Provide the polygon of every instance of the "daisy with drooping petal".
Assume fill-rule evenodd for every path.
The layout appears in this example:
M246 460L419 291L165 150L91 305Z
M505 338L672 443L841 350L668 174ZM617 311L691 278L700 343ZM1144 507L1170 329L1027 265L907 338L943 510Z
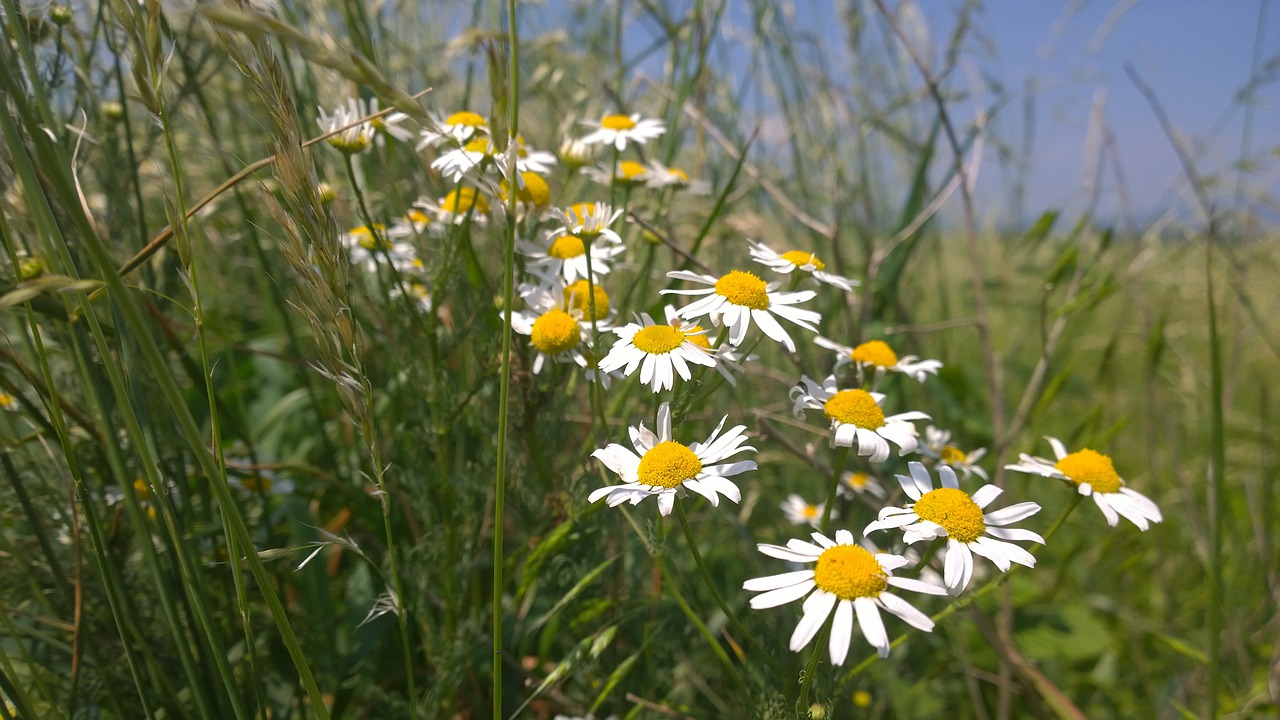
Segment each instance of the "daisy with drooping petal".
M837 491L842 498L852 499L858 495L868 494L882 501L887 495L886 491L878 478L866 472L844 472L841 476Z
M476 113L463 110L444 117L432 114L431 118L434 129L423 129L416 149L421 150L427 147L438 147L452 143L463 145L479 134L489 134L488 125L484 117Z
M716 362L715 369L731 386L736 386L735 373L741 373L743 369L742 363L745 358L730 345L724 344L713 347L704 329L700 325L688 323L679 317L678 311L672 305L666 305L663 310L667 324L677 328L688 328L684 332L688 340L695 345L710 353ZM752 355L744 360L754 360L756 356Z
M622 209L614 210L606 203L599 202L591 203L575 203L567 208L554 208L545 215L545 219L558 221L560 225L549 233L549 240L564 235L573 235L584 241L593 242L597 239L601 239L618 244L622 243L621 235L609 228L622 214Z
M762 593L749 600L753 609L776 607L808 596L803 605L803 615L791 637L789 647L794 652L800 651L816 636L834 610L828 654L833 664L842 665L847 656L852 636L855 615L863 636L881 657L888 657L890 641L879 612L885 609L917 629L930 633L934 625L930 618L905 601L887 591L892 588L933 595L946 594L943 589L918 580L893 576L891 572L908 564L906 557L884 553L874 554L855 542L849 530L838 530L834 541L815 531L811 536L816 544L797 539L789 540L786 546L758 544L759 551L768 556L797 563L815 563L814 568L746 580L743 590Z
M812 253L800 250L792 250L780 254L763 244L749 239L749 253L754 260L780 273L787 274L797 271L807 274L815 280L838 288L845 291L852 291L860 282L824 271L826 265Z
M641 383L649 385L654 393L673 388L676 374L687 383L692 377L690 364L715 367L716 361L712 355L689 338L695 334L694 325L686 323L678 325L655 323L648 314L640 314L639 323L629 323L613 330L619 339L600 363L600 369L606 372L625 367L622 375L629 376L639 368Z
M921 383L929 373L935 375L943 365L939 360L921 360L916 356L905 356L900 359L887 343L879 340L872 340L853 347L845 346L820 336L815 339L815 344L838 353L836 364L837 368L845 364L854 363L859 384L864 382L864 370L874 369L873 388L879 385L886 373L891 371L905 374Z
M818 529L825 507L825 503L813 504L808 502L800 495L792 493L779 506L787 520L794 525L807 524ZM833 507L830 518L834 520L839 517L838 510Z
M1041 507L1033 502L1018 503L990 513L982 512L1002 491L994 485L985 485L972 495L960 490L954 470L942 465L937 471L943 487L934 489L931 475L922 463L912 462L909 466L910 475L896 475L903 489L914 502L902 508L886 507L880 511L879 518L864 529L864 535L879 529L902 528L906 544L947 537L944 565L944 581L951 594L958 595L970 582L974 571L973 553L986 558L1004 573L1015 563L1030 567L1035 567L1035 556L1007 540L1030 541L1043 544L1045 540L1035 532L1007 526L1038 513Z
M795 352L795 346L790 336L773 315L779 316L808 330L817 332L815 324L822 319L817 312L791 307L798 303L808 301L816 295L815 291L779 292L776 283L770 285L751 272L734 270L718 278L686 271L674 271L666 273L669 278L699 283L710 287L686 290L664 289L661 294L700 295L708 296L678 310L679 316L688 320L707 315L715 326L720 326L722 322L730 329L729 342L736 347L741 345L753 319L768 338L782 344L790 352Z
M586 243L579 235L569 234L553 235L538 244L522 241L517 242L517 249L525 256L531 258L527 268L548 282L555 278L562 278L564 283L571 283L578 279L588 277L587 254L590 253L591 272L596 276L595 280L610 272L609 261L626 250L623 245L608 243Z
M588 145L595 144L613 145L619 152L626 149L628 142L643 144L649 140L660 136L666 132L665 124L658 119L641 118L640 114L616 115L605 115L599 122L585 121L581 123L596 128L593 132L582 138L581 142Z
M949 466L961 472L966 480L974 473L984 480L990 480L987 472L976 463L986 455L986 448L980 448L968 453L950 443L951 433L930 425L926 428L925 437L925 443L920 452L925 456L935 459L939 464Z
M713 506L717 506L720 494L737 504L741 498L740 490L728 477L757 469L755 461L741 461L715 465L743 451L756 452L755 448L743 444L747 439L744 425L735 426L721 434L727 415L722 419L705 443L693 443L687 446L672 440L670 405L662 402L657 414L657 435L642 425L628 429L635 453L621 444L611 444L595 451L592 455L621 477L625 484L596 489L587 498L592 504L603 498L611 508L626 502L634 505L651 496L656 496L660 512L666 517L673 509L677 494L683 495L686 488L706 498Z
M930 418L926 413L912 411L885 417L880 405L885 395L857 389L839 390L834 375L826 378L821 385L805 375L790 392L795 417L803 419L806 408L820 410L831 421L832 445L855 448L860 456L869 456L870 462L883 462L888 459L890 452L889 440L899 446L899 455L903 456L916 450L918 442L916 430L910 421Z
M512 313L512 327L515 332L528 336L537 352L532 368L533 374L538 374L548 359L558 362L573 362L583 368L587 367L587 360L583 353L591 349L591 318L584 318L584 313L563 300L563 294L542 286L522 285L519 292L526 304L526 309ZM597 328L607 329L608 325L597 320Z
M1145 496L1127 487L1116 471L1110 457L1087 448L1069 454L1059 439L1046 436L1054 451L1057 462L1020 453L1020 463L1007 465L1006 469L1060 479L1074 484L1081 495L1092 498L1104 515L1109 525L1115 527L1122 516L1145 532L1151 522L1162 523L1162 515L1155 503Z

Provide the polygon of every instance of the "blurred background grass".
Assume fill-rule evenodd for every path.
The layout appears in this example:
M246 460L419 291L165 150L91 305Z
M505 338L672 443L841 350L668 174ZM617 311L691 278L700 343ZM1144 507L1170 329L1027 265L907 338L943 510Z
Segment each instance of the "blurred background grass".
M202 17L191 5L113 2L54 5L5 0L2 236L10 259L0 281L0 388L4 393L0 548L3 552L3 715L26 717L474 717L492 713L489 605L501 249L496 230L421 249L430 262L453 269L432 289L437 315L413 313L358 278L328 289L357 322L361 351L350 357L365 394L352 400L314 370L333 332L298 310L316 290L288 262L289 231L269 209L273 198L319 247L362 221L340 156L322 145L250 180L217 197L151 260L93 301L73 279L104 280L196 201L245 165L317 132L315 113L357 95L391 102L430 87L415 112L472 109L501 118L506 96L501 8L489 3L281 3L256 19L233 11ZM521 133L541 150L583 131L572 123L618 108L663 118L672 129L649 152L711 182L710 196L633 197L629 208L685 248L714 216L698 259L718 270L744 264L744 237L812 250L864 285L857 304L823 296L824 334L844 342L883 336L900 349L947 363L938 381L887 384L894 410L923 409L968 448L988 446L988 470L1024 451L1045 455L1044 433L1110 453L1124 478L1163 507L1165 522L1143 535L1083 507L1040 555L1040 566L853 679L824 666L814 689L835 717L1174 717L1275 715L1277 695L1276 459L1272 391L1280 348L1275 230L1256 212L1274 188L1234 193L1239 168L1195 167L1185 210L1133 226L1090 211L1065 216L1046 206L1012 226L978 210L971 248L938 107L891 28L920 39L918 9L853 2L840 6L848 47L837 54L805 28L803 7L762 2L536 4L521 9ZM529 374L530 356L517 341L506 512L505 715L791 717L803 655L784 652L793 613L747 613L747 627L784 672L726 629L679 539L637 509L638 529L584 499L607 479L593 461L584 383ZM794 536L774 508L789 492L821 496L824 459L803 452L825 434L792 422L785 393L802 371L820 376L830 357L803 341L795 365L771 348L736 391L722 388L691 420L704 433L725 412L757 433L760 469L744 483L740 508L696 508L691 517L721 595L743 613L742 580L778 571L752 545ZM1011 112L1008 90L976 99L954 60L974 51L984 15L965 4L950 27L931 27L938 86L966 156L977 141L1000 149L995 162L1016 168L1019 142L971 119ZM392 142L359 159L356 174L376 218L393 218L419 196L442 197L449 187L410 146ZM729 649L744 648L748 692L739 692L678 608L659 591L649 552L659 546L684 594ZM656 290L679 259L628 228L628 260L606 284L617 299L641 276ZM1040 501L1042 530L1071 497L1053 482L1010 475L1007 496ZM392 562L402 577L401 605L413 661L406 664L394 613L363 621L392 582ZM1095 113L1086 154L1100 170L1081 191L1098 192L1107 157L1105 112ZM654 415L647 393L611 414L612 435ZM550 178L558 203L602 194L560 169ZM241 485L264 477L290 492L229 494L222 469ZM299 177L336 187L334 205L307 204ZM663 30L642 47L618 39L639 21ZM849 503L844 526L857 530L875 510ZM1214 436L1226 444L1214 501ZM725 31L728 13L749 20L749 35ZM657 308L652 298L635 296L627 309ZM71 183L73 154L85 209ZM369 495L383 486L389 514ZM1221 381L1222 422L1212 412Z

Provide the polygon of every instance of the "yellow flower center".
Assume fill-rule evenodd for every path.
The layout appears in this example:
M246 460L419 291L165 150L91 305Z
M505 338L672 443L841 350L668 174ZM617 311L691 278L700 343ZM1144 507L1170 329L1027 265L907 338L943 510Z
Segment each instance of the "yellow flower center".
M521 174L523 181L523 186L517 193L518 200L527 204L543 207L550 203L550 189L546 181L536 173L524 170ZM508 199L508 183L505 179L500 184L500 196L504 202Z
M579 323L565 311L558 309L553 309L540 316L534 323L532 328L531 339L535 347L544 354L557 355L574 349L581 341Z
M799 250L791 250L780 255L783 259L799 267L812 265L814 270L821 271L825 269L825 264L811 253Z
M445 121L445 125L456 126L481 127L487 124L484 118L476 113L468 111L460 111L449 116Z
M466 143L463 147L465 151L473 153L478 153L487 155L491 154L491 145L490 140L486 137L478 137Z
M636 123L629 116L623 115L607 115L602 118L601 125L602 128L616 131L629 130L636 127Z
M843 600L852 600L865 597L876 598L887 586L887 575L880 564L868 550L856 545L836 545L825 550L817 560L814 579L818 587L837 596Z
M342 132L338 134L330 137L326 140L331 146L345 154L353 154L361 152L370 146L370 138L363 132L357 132L353 135L346 132Z
M946 445L939 451L940 459L943 462L951 465L966 463L967 459L967 454L955 446L951 445Z
M810 504L806 504L802 511L802 516L807 520L812 520L817 518L819 514L819 510L817 506Z
M481 195L473 188L459 188L447 194L441 205L442 209L454 215L464 214L474 208L477 213L487 213L489 208L487 199Z
M375 222L372 233L367 226L361 226L352 230L350 233L355 238L358 245L367 250L372 251L376 249L390 249L391 245L384 235L385 226Z
M870 693L864 690L859 690L854 693L852 698L855 705L859 708L864 709L870 707L872 701L872 697Z
M982 511L967 493L957 489L947 488L940 488L924 494L913 506L915 513L924 520L932 522L944 528L949 536L961 542L970 543L980 537L985 529L985 523Z
M705 334L702 327L698 325L693 325L685 334L685 339L697 346L707 350L711 349L710 343Z
M824 403L824 413L827 418L843 423L870 430L878 429L885 424L883 411L869 393L860 389L849 389L838 392Z
M866 473L856 472L850 475L848 479L849 486L859 489L863 489L866 487L869 477Z
M1085 448L1079 451L1069 454L1056 463L1055 467L1077 485L1088 483L1094 492L1105 494L1116 493L1123 484L1114 467L1110 457L1090 449Z
M643 328L633 336L632 342L635 347L643 352L650 354L663 354L668 353L678 348L684 343L686 336L677 328L670 325L654 325Z
M408 294L415 299L420 300L426 299L428 295L427 287L421 283L415 282L408 285Z
M702 464L698 457L685 445L672 441L665 441L648 450L640 461L637 472L639 482L646 485L667 488L674 488L686 481L696 478L702 469Z
M674 177L682 184L689 184L689 175L684 171L677 168L668 168L667 173L669 177Z
M594 213L594 203L584 202L580 202L571 205L569 209L572 214L576 219L578 223L584 222L588 215Z
M0 391L0 407L7 409L16 408L17 404L16 398L15 397L3 391Z
M852 350L851 357L855 362L866 363L887 368L897 366L898 358L896 354L884 341L873 340L861 344Z
M428 215L422 211L417 209L412 209L407 212L406 217L412 223L421 225L430 224L430 219Z
M590 287L587 279L581 279L563 288L564 305L569 309L580 312L586 319L591 319L589 300L591 296L589 293ZM595 320L601 320L608 316L610 308L610 299L606 291L600 285L594 284L594 290Z
M579 237L565 234L554 240L547 252L549 256L560 259L568 259L580 256L585 253L585 246L583 242Z
M618 178L622 180L633 181L642 177L646 172L646 168L640 163L633 161L624 161L619 164L618 171Z
M149 497L150 492L149 487L145 480L141 479L137 479L133 482L133 486L136 498L140 501L146 501Z
M756 310L768 309L770 303L767 293L766 283L753 273L734 270L720 278L715 285L716 293L726 298L730 303Z

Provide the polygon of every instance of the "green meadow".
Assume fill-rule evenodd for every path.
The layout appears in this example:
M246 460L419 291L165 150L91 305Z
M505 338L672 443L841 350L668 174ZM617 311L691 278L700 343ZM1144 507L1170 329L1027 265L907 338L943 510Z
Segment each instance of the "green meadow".
M991 212L982 175L997 172L1024 206L1019 169L1036 160L1018 130L1016 88L980 84L965 59L983 50L985 13L971 2L934 27L913 2L841 2L838 28L814 29L802 3L638 0L598 3L110 0L58 3L0 0L0 545L0 718L273 718L1251 718L1280 716L1279 499L1280 262L1274 208L1275 149L1253 148L1250 163L1209 162L1135 70L1156 133L1183 163L1172 210L1151 218L1111 201L1124 187L1105 104L1090 113L1077 204ZM1273 62L1229 82L1251 89L1274 80ZM1261 125L1269 111L1243 93L1239 111Z

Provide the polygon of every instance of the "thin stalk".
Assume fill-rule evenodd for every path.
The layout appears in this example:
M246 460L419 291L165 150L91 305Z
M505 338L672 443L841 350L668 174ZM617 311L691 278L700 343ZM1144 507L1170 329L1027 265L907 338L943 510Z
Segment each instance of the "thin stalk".
M1225 465L1224 421L1223 410L1223 371L1217 324L1212 265L1212 220L1209 240L1206 246L1205 262L1206 292L1209 321L1211 376L1210 472L1206 500L1208 547L1207 569L1209 592L1206 622L1209 689L1206 699L1206 717L1213 718L1217 716L1218 696L1221 687L1220 656L1221 631L1222 559L1222 481Z
M832 480L831 480L820 526L820 531L824 536L827 532L840 481L846 461L851 449L850 447L838 447L833 462Z
M504 557L503 538L508 420L511 371L511 352L514 284L514 251L516 231L517 175L516 154L507 152L507 177L511 179L512 191L508 193L508 203L504 243L503 299L504 318L502 345L494 508L493 553L492 624L493 645L492 670L493 719L503 720L502 693L502 609ZM519 125L518 23L515 0L506 0L508 50L508 150L518 141Z

